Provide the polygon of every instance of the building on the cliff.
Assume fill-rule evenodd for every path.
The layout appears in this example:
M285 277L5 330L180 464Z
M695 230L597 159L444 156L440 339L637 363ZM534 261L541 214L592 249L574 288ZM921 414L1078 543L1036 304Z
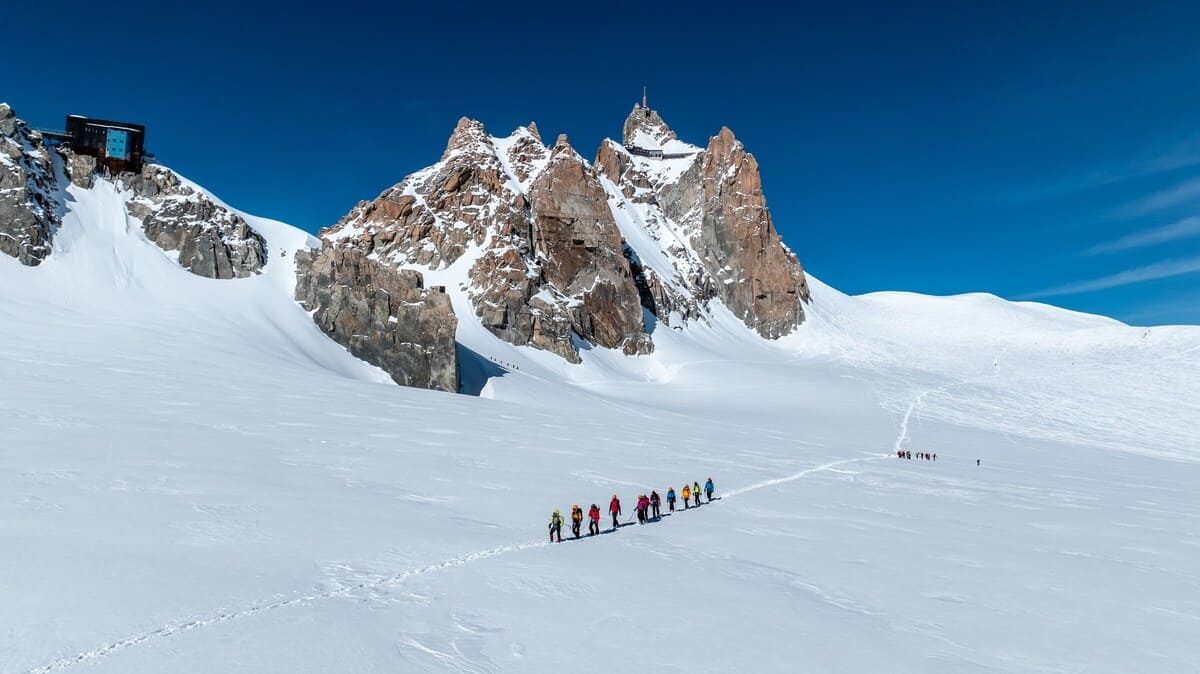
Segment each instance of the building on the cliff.
M652 159L671 159L691 157L699 152L698 148L682 142L672 137L664 140L657 139L644 131L638 131L626 146L626 150L631 154ZM649 106L645 86L642 100L634 105L635 113L641 111L647 122L653 126L654 112Z
M79 115L69 115L66 119L66 132L60 136L63 141L69 143L72 153L97 157L97 163L106 167L113 173L141 171L144 155L145 126L137 124L87 118Z

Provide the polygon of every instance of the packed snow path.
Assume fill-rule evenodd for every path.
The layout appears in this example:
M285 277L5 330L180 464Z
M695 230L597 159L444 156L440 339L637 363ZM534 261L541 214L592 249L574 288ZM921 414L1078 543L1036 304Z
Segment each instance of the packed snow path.
M58 660L45 666L29 670L29 674L44 674L97 660L114 653L152 641L203 628L214 626L271 611L310 604L318 601L349 596L360 591L395 586L415 577L433 573L450 568L463 566L502 555L551 546L550 541L537 541L498 547L466 554L371 582L364 582L330 591L303 595L284 600L263 603L241 610L216 614L206 618L188 620L166 625L154 630L119 640L96 649ZM886 457L865 457L832 462L811 468L789 476L757 483L725 492L722 498L728 498L764 488L795 481L812 474L833 469L843 465L876 460ZM704 503L710 505L718 502Z

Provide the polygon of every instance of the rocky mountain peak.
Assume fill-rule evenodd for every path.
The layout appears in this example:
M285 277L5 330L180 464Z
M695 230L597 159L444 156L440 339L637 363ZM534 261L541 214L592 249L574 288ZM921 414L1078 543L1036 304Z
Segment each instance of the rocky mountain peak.
M17 119L15 114L11 107L6 103L0 103L0 135L8 137L12 137L15 133L17 126Z
M9 105L0 102L0 252L14 257L23 264L33 266L40 264L51 252L52 240L60 223L60 213L63 207L63 192L57 181L50 149L46 146L40 133L31 129L17 117Z
M527 127L524 128L539 142L543 142L541 137L536 123L531 121Z
M668 141L677 139L675 134L656 111L648 107L643 107L638 103L633 109L624 122L622 138L622 144L627 147L632 146L640 147L649 144L659 147Z
M457 152L465 152L476 153L483 151L488 142L488 136L482 123L464 116L458 122L448 141L446 149L442 156L444 162Z

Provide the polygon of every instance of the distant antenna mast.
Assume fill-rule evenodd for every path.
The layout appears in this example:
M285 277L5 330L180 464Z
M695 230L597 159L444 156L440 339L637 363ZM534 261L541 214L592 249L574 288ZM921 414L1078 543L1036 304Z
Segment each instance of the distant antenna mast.
M647 90L645 84L643 88L643 92L642 107L644 108L648 108L647 97Z

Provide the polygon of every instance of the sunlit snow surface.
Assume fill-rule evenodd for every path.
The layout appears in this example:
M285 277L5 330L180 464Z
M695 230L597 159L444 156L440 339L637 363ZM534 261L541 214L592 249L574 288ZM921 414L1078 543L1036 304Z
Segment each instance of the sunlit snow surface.
M944 298L887 293L851 299L815 281L808 324L779 343L763 343L720 309L712 325L654 331L655 355L631 359L595 348L581 366L498 342L471 320L460 321L463 346L510 369L473 398L400 388L325 338L291 299L291 253L309 238L285 225L250 217L272 246L266 275L237 281L206 281L180 269L121 216L120 195L103 181L92 191L75 191L53 255L38 269L0 262L0 671L163 672L657 671L974 672L984 671L1187 672L1200 663L1200 329L1126 327L1114 321L980 295ZM544 543L550 510L622 497L629 518L637 493L712 477L722 501L577 543ZM938 452L938 462L896 460L895 448Z

